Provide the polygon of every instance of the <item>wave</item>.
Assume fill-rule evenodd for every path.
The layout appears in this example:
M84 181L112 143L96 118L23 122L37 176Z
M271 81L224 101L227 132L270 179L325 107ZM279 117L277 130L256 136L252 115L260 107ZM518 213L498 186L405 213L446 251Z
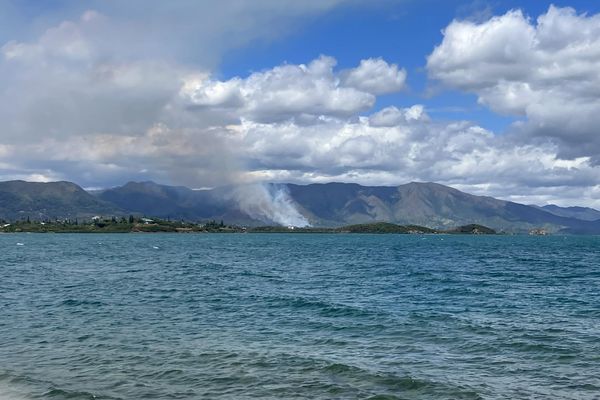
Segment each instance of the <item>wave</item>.
M443 382L417 378L407 374L400 374L388 372L373 371L367 368L338 362L321 365L318 369L319 373L330 381L335 382L338 386L355 389L361 393L361 397L371 399L399 399L407 397L421 399L444 398L465 399L481 399L480 395L470 388L453 385Z
M62 301L61 305L65 306L76 307L83 306L98 307L106 305L106 303L100 301L86 300L71 299L67 299L67 300Z
M329 317L372 317L381 315L384 313L378 311L366 309L355 305L351 305L340 303L329 302L324 300L302 297L272 296L274 297L266 297L271 306L280 307L287 307L291 308L295 311L306 309L316 311L322 316Z
M0 372L0 400L30 400L45 399L68 400L96 400L101 398L108 400L122 400L121 398L108 396L100 396L91 392L83 390L69 389L61 388L51 382L32 378L31 377L13 372L5 371L7 372Z
M90 392L84 391L70 390L66 390L58 388L51 388L42 394L43 398L58 399L63 400L97 400L98 396ZM102 396L103 399L109 399L108 397Z

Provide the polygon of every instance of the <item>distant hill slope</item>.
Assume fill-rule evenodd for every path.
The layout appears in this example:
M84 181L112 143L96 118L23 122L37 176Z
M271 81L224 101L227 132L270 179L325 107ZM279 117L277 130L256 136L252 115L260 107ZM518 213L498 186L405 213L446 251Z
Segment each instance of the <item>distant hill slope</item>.
M379 222L386 222L403 225L419 225L437 229L447 229L463 225L476 224L507 232L526 232L534 228L542 228L551 232L588 233L600 233L600 222L573 218L572 215L592 217L594 210L577 208L558 210L520 204L483 196L477 196L435 183L413 183L397 186L366 186L344 183L301 185L291 184L271 185L271 189L282 189L288 192L289 202L315 227L332 227ZM130 213L166 218L190 220L223 220L228 223L253 226L266 224L264 219L258 220L245 213L235 200L234 188L228 187L200 191L187 188L162 185L151 182L130 182L122 186L96 192L93 197L75 184L64 182L42 184L15 181L0 183L0 219L20 219L27 216L35 218L69 217L99 215L119 215Z
M110 215L119 215L124 212L114 205L106 202L90 194L77 185L69 182L62 182L40 183L19 181L0 182L0 219L15 220L30 218L35 219L75 218L79 217L84 218L99 214Z
M187 187L162 185L149 181L144 182L129 182L122 186L100 191L95 193L99 198L131 212L151 216L174 219L195 220L225 220L230 223L252 225L260 224L239 210L229 194L229 188L222 188L210 190L193 190Z
M287 189L289 196L300 212L315 226L338 226L378 222L388 222L405 225L411 224L443 229L470 224L480 224L501 231L520 232L542 227L550 231L565 229L571 232L600 232L600 224L557 215L538 207L500 200L490 197L472 195L446 186L434 183L413 183L397 186L365 186L348 183L328 183L301 185L292 184L282 185ZM162 217L198 219L223 219L230 223L255 225L261 224L241 211L226 188L203 191L195 191L188 188L159 185L152 182L130 183L123 186L107 190L99 194L100 198L113 203L122 208L140 213Z
M595 221L600 220L600 211L592 208L584 207L561 207L551 204L553 205L547 205L540 208L555 215L561 216L569 218L573 218L588 221Z
M194 218L196 209L202 202L201 197L197 192L185 187L180 187L160 185L150 182L130 182L122 186L102 191L95 194L101 199L111 203L123 209L139 212L148 216L166 217L171 216L175 218Z
M434 183L411 183L394 187L373 187L340 183L327 183L329 184L288 185L290 195L315 224L341 224L364 223L383 221L399 224L411 224L427 226L433 228L441 228L469 224L481 224L498 230L519 231L542 226L555 231L566 227L574 231L595 229L595 225L582 221L553 214L538 208L488 197L471 195L449 187Z

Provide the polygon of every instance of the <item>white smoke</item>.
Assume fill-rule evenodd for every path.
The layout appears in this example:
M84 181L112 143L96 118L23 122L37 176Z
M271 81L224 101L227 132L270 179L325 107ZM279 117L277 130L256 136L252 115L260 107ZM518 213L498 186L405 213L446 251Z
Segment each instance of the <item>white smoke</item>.
M267 223L276 223L280 225L292 227L302 227L311 226L308 221L297 209L287 190L284 186L268 185L258 183L239 186L235 191L235 197L241 210L254 219L260 220Z

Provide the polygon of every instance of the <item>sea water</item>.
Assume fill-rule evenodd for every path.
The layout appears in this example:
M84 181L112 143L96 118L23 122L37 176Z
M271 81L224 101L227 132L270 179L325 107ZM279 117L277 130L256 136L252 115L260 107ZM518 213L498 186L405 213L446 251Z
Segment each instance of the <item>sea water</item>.
M418 235L286 234L0 234L0 399L541 399L600 399L600 237L571 236L559 237Z

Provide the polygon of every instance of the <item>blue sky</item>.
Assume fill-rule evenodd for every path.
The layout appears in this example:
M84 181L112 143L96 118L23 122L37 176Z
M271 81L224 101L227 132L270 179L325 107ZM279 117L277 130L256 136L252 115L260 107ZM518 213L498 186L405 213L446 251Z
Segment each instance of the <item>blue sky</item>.
M478 121L481 125L498 133L503 132L516 118L491 112L477 103L477 96L450 90L441 91L433 97L427 93L428 81L424 68L428 54L442 39L442 31L454 18L479 20L503 14L512 9L520 9L533 18L547 11L550 5L575 8L579 12L596 13L600 12L600 3L589 1L513 1L494 0L490 1L476 0L422 0L418 1L390 1L371 7L360 5L334 10L326 15L311 19L297 30L272 42L259 41L241 49L236 49L225 55L219 70L224 78L246 75L250 72L269 68L282 62L302 63L324 54L335 57L340 68L349 68L365 57L380 57L403 66L409 71L408 84L410 90L397 94L389 95L378 99L377 108L393 105L409 106L417 102L425 103L433 115L447 119L472 119Z
M403 66L409 70L408 90L378 98L376 108L380 109L390 105L409 106L417 102L426 104L429 113L441 119L466 119L476 121L482 126L502 135L519 117L496 113L477 103L477 96L450 89L436 89L434 95L429 93L430 88L437 86L428 81L425 66L426 58L443 37L442 30L454 19L484 20L494 15L501 15L512 9L519 9L534 20L551 6L575 8L579 13L594 14L600 12L600 3L580 0L568 1L445 0L423 0L417 1L386 2L374 7L357 6L335 10L322 17L310 21L295 32L269 43L259 42L242 49L237 49L226 54L220 67L220 72L224 77L243 76L253 71L265 69L282 62L301 63L324 53L337 58L339 68L348 68L364 57L380 57Z
M434 96L427 91L431 86L424 68L427 56L442 39L442 30L454 19L482 20L494 15L501 15L512 9L520 9L533 19L546 11L551 4L561 7L574 7L578 12L594 14L600 12L600 3L580 0L566 1L469 0L418 0L386 0L378 2L357 2L346 7L335 8L321 15L308 17L295 25L294 29L276 38L254 40L239 48L233 48L224 54L214 73L224 79L240 76L245 76L254 71L260 71L285 62L295 64L304 63L323 54L335 57L339 68L349 68L365 57L381 57L388 61L401 65L409 71L408 90L378 98L376 108L380 109L390 105L409 106L417 102L426 104L430 114L443 119L463 119L476 120L482 126L499 134L505 131L517 118L492 112L477 103L477 96L450 89L437 90ZM69 18L75 18L89 8L103 10L101 2L88 3L65 0L51 0L45 1L28 0L24 1L7 1L13 11L8 30L4 29L4 38L15 39L9 35L16 33L23 40L42 31L48 26ZM203 55L194 53L192 44L189 51L182 56L182 61L193 64ZM135 7L119 10L124 13L135 13ZM108 13L115 11L108 6Z
M0 134L0 179L72 180L86 187L109 187L131 180L148 180L199 187L241 182L268 181L302 183L336 181L391 185L413 181L434 181L472 192L532 203L600 205L600 135L595 131L600 122L600 3L587 1L417 0L309 0L302 2L271 0L243 1L191 0L163 1L71 0L31 1L0 0L0 119L5 122Z

